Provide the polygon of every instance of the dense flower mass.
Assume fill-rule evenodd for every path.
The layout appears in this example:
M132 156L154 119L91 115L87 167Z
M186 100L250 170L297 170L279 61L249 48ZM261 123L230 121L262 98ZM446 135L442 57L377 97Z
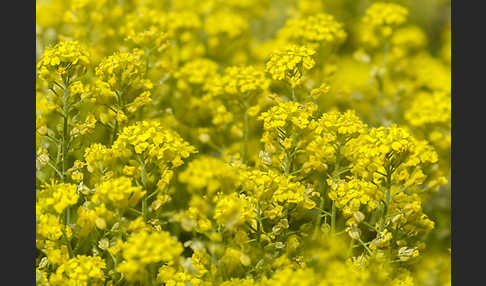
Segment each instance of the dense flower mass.
M279 38L290 43L294 42L301 44L321 44L319 43L327 44L337 42L335 43L340 43L346 38L346 34L341 23L337 22L331 14L320 13L301 19L292 19L286 22L285 26L279 32Z
M105 280L103 271L106 267L105 261L101 258L82 255L78 255L77 257L71 259L57 268L56 273L51 276L49 283L53 285L103 285Z
M216 94L223 93L235 96L247 97L250 95L261 92L267 89L268 85L268 81L263 71L259 70L252 66L243 67L237 66L228 67L224 72L224 75L220 79L218 78L214 81L209 81L208 86L209 91L211 91Z
M48 81L55 81L59 79L66 80L80 75L85 72L90 62L89 58L89 54L86 48L82 47L78 41L61 41L53 47L47 47L41 59L37 65L39 77Z
M81 285L260 286L296 285L349 286L435 286L450 285L451 267L450 259L451 31L448 1L430 1L424 11L420 0L387 1L235 0L102 0L38 0L36 4L36 182L35 247L36 285Z
M290 45L287 47L273 52L269 60L266 64L266 69L271 75L273 80L284 80L294 88L300 84L303 72L309 70L314 67L315 63L314 59L311 56L315 54L314 50L305 46Z
M195 148L185 141L176 133L168 129L164 129L158 121L140 121L132 125L124 128L119 135L119 136L113 144L112 149L115 156L122 158L130 158L133 154L137 155L141 155L145 158L149 159L162 168L169 163L174 168L183 164L182 158L186 158L192 153L196 152Z
M146 276L148 275L146 268L150 265L163 261L171 266L182 251L182 247L178 241L173 240L167 232L161 231L149 233L149 232L142 230L129 237L123 245L121 249L124 261L115 269L126 275L129 281L141 281L148 280Z
M96 187L96 191L92 198L92 202L98 203L103 202L107 204L114 204L118 208L122 209L134 205L142 198L145 193L140 186L132 186L131 180L126 177L119 177L121 178L113 179L109 180L102 183Z
M369 7L366 12L366 15L363 19L364 23L370 25L372 29L378 30L380 34L386 37L390 36L392 33L394 28L402 24L406 21L408 15L408 11L405 7L392 3L384 3L378 2Z

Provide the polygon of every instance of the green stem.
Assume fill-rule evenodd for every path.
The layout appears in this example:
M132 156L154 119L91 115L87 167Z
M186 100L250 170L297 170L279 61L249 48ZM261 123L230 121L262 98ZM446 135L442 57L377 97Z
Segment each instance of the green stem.
M361 239L362 238L358 238L358 240L362 246L366 249L369 254L372 255L373 252L369 248Z
M284 171L285 175L289 175L290 173L290 156L287 151L285 154L285 158Z
M62 176L60 181L65 182L66 165L67 157L67 148L69 137L69 132L68 128L69 128L68 122L69 118L69 105L68 107L69 92L67 84L65 84L64 88L63 109L64 116L63 117L63 128L62 145L61 170Z
M384 210L383 210L379 228L379 233L381 233L384 229L385 225L385 221L388 216L389 204L390 204L391 196L391 174L389 171L387 174L387 187L385 193L385 197Z
M63 113L64 113L63 120L63 131L62 142L61 149L62 147L61 156L61 181L64 183L66 180L67 156L68 154L68 149L70 137L68 119L69 121L69 95L70 97L69 90L69 84L67 79L64 82ZM66 225L70 224L70 219L71 207L67 207L66 211L66 215L65 224ZM69 242L68 249L72 248L71 247Z
M257 222L257 242L260 247L261 245L261 240L262 228L263 228L261 220L261 215L260 204L258 201L257 206L257 218L256 216Z
M147 75L149 68L149 61L150 53L150 49L146 48L145 51L145 75Z
M47 161L47 164L58 174L61 179L63 178L63 175L51 162Z
M141 165L141 177L143 188L147 191L145 194L142 200L142 216L145 222L146 221L147 221L148 208L147 204L148 198L147 192L148 192L147 187L147 181L145 169L145 165L143 161L140 157L141 156L137 156L138 160Z
M297 102L297 99L295 94L295 90L296 89L292 88L291 89L292 100L295 102Z
M386 70L387 57L389 45L388 46L388 41L385 41L384 46L383 62L383 66L385 69Z
M325 183L324 181L320 181L319 184L320 202L319 206L319 210L323 210L325 203L325 195L324 193ZM319 211L316 218L316 222L314 231L313 238L314 239L316 238L319 230L322 219L321 211Z
M66 225L69 225L70 224L71 214L71 209L69 206L66 210Z
M375 228L377 227L375 227L369 223L365 221L363 221L361 222L372 230L376 232L377 232L379 231Z
M351 257L353 253L354 241L354 239L352 239L351 238L349 247L347 257Z
M119 120L115 119L115 124L113 129L113 133L111 141L111 144L113 144L116 139L116 137L118 130L118 121Z
M118 264L116 259L113 255L109 250L105 250L109 255L113 261L114 267L112 267L116 270ZM113 275L113 277L116 277L117 272L114 272Z
M143 215L142 212L139 211L133 208L129 208L127 209L139 215Z
M341 150L341 146L338 142L338 146L336 152L336 162L335 167L333 173L333 180L338 180L340 175L340 170ZM335 233L336 215L336 208L334 200L332 200L331 213L331 233L333 234Z
M74 257L74 253L71 246L71 243L67 236L64 228L62 228L63 237L65 242L68 249L68 253L70 258L73 258Z
M245 165L247 162L248 158L248 148L249 128L249 124L248 105L245 99L243 102L244 108L244 124L243 137L244 142L243 143L242 157L242 161Z
M336 214L336 210L335 203L336 202L332 201L331 214L331 233L334 234L335 234L335 228Z
M145 222L146 220L147 222L147 215L148 211L147 202L147 197L145 194L142 201L142 216Z
M149 272L148 270L149 276L148 274L149 285L153 286L155 282L154 280L155 272L154 265L152 264L150 264L148 268Z
M110 107L113 111L117 113L120 109L123 112L125 112L125 107L123 98L124 94L124 93L123 89L122 91L115 90L116 100L116 110ZM112 145L116 139L118 131L120 127L120 124L117 119L118 114L115 114L115 124L113 128L113 133L111 141Z

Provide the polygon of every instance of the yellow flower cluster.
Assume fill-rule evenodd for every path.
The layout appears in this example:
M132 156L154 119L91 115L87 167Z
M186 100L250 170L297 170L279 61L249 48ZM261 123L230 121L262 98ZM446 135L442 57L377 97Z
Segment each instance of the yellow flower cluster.
M180 70L176 72L174 76L178 79L177 84L179 88L184 89L188 85L202 85L212 78L217 74L218 69L218 65L214 62L208 59L200 58L188 62L183 65Z
M390 38L391 50L391 56L394 58L402 58L406 56L409 52L413 51L417 51L424 47L427 43L427 39L426 35L423 30L416 26L408 26L398 29L397 32Z
M73 286L104 285L105 278L103 271L106 267L105 261L100 257L95 257L83 255L78 255L78 256L69 260L57 268L56 273L51 276L49 280L49 285L64 285Z
M43 189L38 192L38 200L36 206L40 208L41 212L52 212L60 214L67 208L72 205L76 204L79 196L77 192L77 186L73 184L59 183L52 182L54 183L47 185Z
M367 125L362 122L357 116L354 111L348 111L342 113L335 111L323 114L321 118L317 122L317 126L314 130L314 137L310 143L306 146L306 150L310 153L310 160L306 163L307 167L314 168L321 171L328 163L336 161L336 156L340 149L344 147L347 142L353 138L357 137L361 134L366 133L367 129Z
M126 158L136 154L141 155L156 164L159 168L164 169L169 162L172 167L177 167L183 164L182 158L188 158L190 154L196 153L196 149L188 143L183 140L177 133L161 126L160 122L154 121L142 121L132 125L128 126L123 129L116 140L113 144L112 149L114 156L122 158Z
M202 233L206 233L212 229L213 222L208 218L212 218L212 209L211 200L213 200L211 196L207 197L201 197L194 195L191 200L187 209L176 216L176 219L181 222L181 227L186 231L196 231Z
M39 213L36 208L36 222L37 228L36 232L38 236L36 237L39 239L47 239L55 241L60 238L63 234L64 226L60 222L59 217L53 214L45 213Z
M421 53L415 57L410 60L410 73L412 73L412 77L415 81L414 80L414 85L416 85L418 90L422 89L436 91L442 91L450 93L451 89L451 74L450 69L439 60L425 53Z
M206 31L210 37L209 42L209 46L215 47L220 44L222 44L217 37L226 37L227 40L233 39L245 33L248 29L248 24L243 17L238 14L225 12L217 12L208 16L204 23Z
M168 47L168 37L166 29L166 24L165 22L166 18L164 14L160 13L160 11L146 8L144 8L134 13L127 15L127 20L124 27L120 30L126 35L126 40L132 43L136 46L146 48L150 51L156 52L160 52Z
M236 185L238 180L238 175L235 169L221 159L209 156L201 156L196 159L189 162L187 168L179 174L178 178L180 182L188 185L189 190L206 195L211 197L219 191L226 192Z
M286 285L299 286L301 285L306 286L317 285L318 281L318 278L312 269L308 268L303 268L295 270L291 268L284 268L283 270L277 273L270 279L262 282L262 285L269 286L281 286Z
M287 21L284 26L279 32L278 37L289 43L296 43L303 45L321 44L326 45L333 43L340 43L344 41L347 35L343 28L343 26L340 22L336 21L332 15L321 13L320 13L303 18L293 19Z
M174 36L179 35L186 36L188 31L189 32L198 28L202 25L202 22L200 16L192 11L175 11L168 14L167 21L169 35Z
M275 153L282 149L285 150L289 150L295 147L303 148L305 143L305 137L309 137L314 128L317 127L316 121L314 119L314 114L318 108L314 103L302 104L297 102L289 101L288 102L284 102L272 107L267 111L262 113L258 118L258 119L263 121L263 126L264 132L261 140L265 145L265 150L270 153ZM294 134L299 134L301 138L297 141Z
M316 110L316 106L313 104L302 105L302 104L296 102L288 101L289 102L284 102L272 107L269 111L262 113L259 119L263 121L264 125L264 129L268 131L277 130L278 128L295 127L301 129L305 129L311 124L312 120L313 114Z
M96 186L96 191L91 200L96 203L101 203L110 204L116 207L116 208L123 209L129 206L134 206L143 196L146 192L142 190L141 186L132 186L132 183L130 179L126 177L121 177L109 180L102 183Z
M369 7L366 11L366 14L363 20L365 24L370 25L371 28L378 32L380 36L387 37L391 36L394 29L405 22L407 18L408 14L408 10L402 6L392 3L376 2Z
M107 166L114 158L112 150L104 145L99 143L95 143L85 149L84 158L87 166L87 170L91 173L97 171L102 173Z
M230 286L243 285L400 286L450 284L450 207L451 119L450 12L448 1L429 1L425 7L415 0L354 2L350 1L270 0L38 0L36 10L36 215L35 219L36 275L37 285L173 285Z
M144 61L145 53L139 49L135 49L130 52L115 52L114 54L104 58L96 68L96 72L97 80L94 86L94 95L96 100L103 104L104 108L108 107L107 111L100 112L99 116L102 121L109 121L110 116L115 118L115 133L119 125L125 123L128 118L126 112L134 113L143 106L151 102L151 91L153 84L150 80L146 79L146 62Z
M439 92L427 93L423 93L414 100L405 114L405 118L409 121L412 126L441 125L450 129L451 125L451 107L450 94Z
M282 175L272 171L265 172L257 170L242 172L240 178L243 182L243 189L247 192L251 193L259 202L272 204L273 203L289 204L292 203L301 204L304 208L311 209L316 205L311 199L311 195L307 190L305 186L298 182L293 181L295 177Z
M400 193L395 196L390 205L390 213L395 214L391 219L392 228L401 230L409 236L416 235L420 233L428 232L434 228L435 223L429 219L427 215L423 213L422 206L418 194L408 195L404 193Z
M186 285L188 284L196 286L207 285L202 280L189 274L181 272L176 273L175 269L170 267L162 266L159 270L157 277L159 281L163 282L165 284L163 285L172 286Z
M438 159L438 155L433 148L425 143L416 140L406 129L394 125L389 127L370 128L369 132L357 138L351 140L344 150L345 156L352 161L351 168L353 173L371 180L390 176L403 167L412 167L421 164L436 163Z
M87 68L90 63L88 51L77 41L62 41L52 47L46 48L41 59L37 64L37 66L39 77L49 82L57 82L59 83L66 82L82 75L87 71Z
M349 180L345 180L334 182L330 180L328 183L330 187L329 198L336 202L336 207L342 209L344 216L349 217L355 214L359 217L360 216L359 212L361 206L365 206L368 211L372 211L378 207L379 203L385 195L379 190L377 186L372 183L355 178L350 178Z
M119 92L125 92L127 88L131 88L133 86L141 85L150 88L151 84L149 80L144 80L145 71L145 67L142 60L143 54L142 50L134 50L131 52L117 52L114 54L103 59L96 69L96 74L99 79L109 84L110 88L114 91Z
M107 228L109 223L112 224L114 217L114 213L106 208L105 204L101 203L100 205L93 204L92 201L88 201L77 209L77 222L75 230L77 235L82 238L89 236L96 229L103 230Z
M411 103L409 109L405 112L404 117L409 123L411 125L418 128L431 143L441 151L447 154L450 149L451 143L451 98L450 93L443 91L435 91L431 92L422 92L418 94Z
M260 93L268 88L269 83L263 71L261 71L252 66L241 67L239 66L233 66L225 69L223 77L216 77L208 83L207 88L210 93L216 95L223 94L227 94L233 97L241 97L245 98Z
M214 211L214 219L220 224L225 225L229 229L233 229L233 227L249 221L254 217L252 203L247 196L243 195L239 195L235 193L232 193L228 195L218 196L213 199L217 202Z
M315 53L314 49L304 46L291 45L273 52L272 53L269 60L266 64L266 71L269 72L274 80L280 80L285 81L293 88L297 87L300 83L304 72L314 67L315 63L314 59L312 57Z
M124 259L117 267L117 271L125 274L128 280L133 281L141 280L142 281L146 281L147 270L146 267L159 262L164 262L170 265L176 262L183 249L180 243L172 238L166 231L154 232L140 231L129 237L123 245L121 250Z

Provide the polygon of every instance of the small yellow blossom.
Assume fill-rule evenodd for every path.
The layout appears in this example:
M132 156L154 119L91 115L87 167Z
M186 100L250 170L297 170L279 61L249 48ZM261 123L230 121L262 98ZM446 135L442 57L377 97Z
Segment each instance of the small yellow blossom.
M50 285L66 285L70 286L85 285L85 286L92 285L104 285L105 278L103 270L106 268L106 262L101 257L93 256L79 255L59 266L54 274L50 276L49 281Z
M315 63L314 59L311 57L316 53L313 49L303 46L290 45L282 49L274 51L271 55L269 60L266 64L266 71L269 72L274 80L282 80L288 82L293 89L300 84L304 72L314 67Z

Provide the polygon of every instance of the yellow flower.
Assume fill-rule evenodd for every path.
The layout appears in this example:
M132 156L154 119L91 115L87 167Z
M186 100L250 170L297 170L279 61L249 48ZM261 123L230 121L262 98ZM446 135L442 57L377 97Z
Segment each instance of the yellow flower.
M363 22L379 33L382 37L388 37L392 34L394 29L405 22L407 18L408 14L408 10L400 5L393 3L376 2L371 5L366 11L365 17L363 18Z
M297 182L293 176L287 176L279 174L273 171L247 170L240 172L240 180L241 180L245 191L246 191L253 195L260 203L264 204L279 203L287 205L291 203L302 204L304 208L311 209L315 206L315 204L307 193L307 190L305 186L299 182Z
M344 41L347 35L342 26L344 25L335 20L333 16L325 13L319 13L307 17L288 20L279 32L277 37L289 43L297 43L303 45L340 43Z
M178 178L181 183L187 184L190 192L201 193L210 197L211 197L219 191L225 192L232 191L233 186L237 184L238 176L235 169L228 163L218 158L203 155L189 162L187 167L184 171L180 173Z
M168 232L163 231L150 233L146 231L142 230L129 237L127 241L123 244L122 249L123 261L118 265L117 270L125 275L128 281L144 281L146 278L148 266L159 262L163 262L171 264L176 262L183 249L181 243L173 239Z
M106 262L100 257L94 256L78 255L58 267L55 273L50 276L49 281L51 285L85 286L92 285L104 285L105 278L103 270L106 268Z
M192 153L196 153L196 149L183 140L178 134L171 130L163 128L159 122L155 121L139 121L132 125L125 127L120 133L118 137L113 144L112 149L113 154L117 157L125 158L137 154L149 159L163 170L169 164L173 167L177 167L183 164L182 158L188 158Z
M432 93L420 93L412 103L410 108L405 112L405 118L409 121L411 125L419 127L433 124L442 125L450 129L451 123L451 99L450 94L443 92L436 92Z
M210 37L222 36L226 36L230 39L237 37L244 33L248 28L248 24L246 20L238 14L225 12L217 12L209 15L206 20L204 24L205 31L207 32Z
M293 89L300 84L304 71L310 70L315 65L315 61L311 56L315 54L314 50L305 46L290 45L284 48L274 51L271 55L269 60L266 64L266 71L269 72L274 80L283 80L290 84Z
M114 206L115 208L124 209L127 207L136 205L146 192L142 190L142 187L138 186L133 186L131 180L126 177L118 177L120 178L111 179L100 184L96 186L96 191L91 200L96 203L102 202L108 205Z
M77 78L84 75L90 62L89 58L89 54L86 48L82 47L78 41L61 41L54 46L46 48L37 66L39 73L39 77L51 83L55 81L62 85L69 78Z
M348 141L359 136L360 135L367 132L367 125L360 120L354 111L349 110L344 113L333 111L323 114L317 122L317 126L314 130L314 137L310 143L306 146L306 150L310 153L310 160L305 164L307 168L314 168L321 171L327 164L335 162L338 149L343 148Z
M102 172L103 169L107 167L107 166L113 159L113 151L102 144L98 143L94 143L85 150L84 156L86 163L88 171L92 173L96 171Z
M347 178L350 180L344 181L346 180L333 181L328 178L328 183L330 187L329 198L336 202L336 207L342 209L344 217L349 217L351 216L360 210L361 206L365 206L369 212L377 208L380 202L384 198L384 194L372 183L354 178Z
M189 85L202 85L216 75L218 70L218 64L206 58L197 58L199 59L194 59L184 64L179 70L175 72L174 76L178 79L177 86L182 89L186 89Z
M59 183L53 182L50 184L46 184L43 189L39 191L36 204L43 212L51 212L55 213L60 214L68 207L76 204L79 196L77 192L77 186L73 184Z
M225 225L229 229L233 229L233 227L241 224L254 218L254 214L252 204L246 196L242 195L238 195L235 193L227 195L223 195L215 197L216 206L214 212L214 219L220 224Z
M344 154L351 162L351 169L353 173L373 180L377 178L383 178L388 171L390 175L397 170L409 167L423 165L429 163L436 163L438 159L437 154L433 148L425 142L415 139L406 129L393 125L388 127L371 128L369 132L351 140L344 148Z
M106 229L108 223L111 223L114 217L114 213L106 208L106 207L103 203L97 206L89 201L88 202L79 207L77 211L77 215L76 228L77 234L81 237L86 237L95 230L95 228L102 229L100 230Z
M261 140L265 145L265 150L270 154L275 154L283 156L284 151L289 149L289 145L296 148L304 148L312 138L313 130L318 126L314 118L314 114L318 108L314 103L301 104L297 102L290 101L280 103L270 108L268 111L261 113L257 120L263 120L263 127L264 131ZM279 159L284 160L283 157Z
M36 239L40 239L42 238L49 239L54 241L58 239L63 236L63 229L66 227L61 224L60 219L57 215L49 214L36 214Z
M150 95L150 91L153 87L152 82L146 78L146 63L144 59L144 50L135 49L130 52L117 52L103 59L96 69L95 73L100 81L96 86L100 86L94 91L97 97L109 95L113 97L115 101L112 105L122 113L125 109L132 113L151 101ZM116 120L123 122L123 117Z
M225 69L223 77L218 77L208 81L205 87L210 93L215 95L226 94L230 95L234 99L238 99L239 97L246 98L264 91L268 88L269 83L265 76L264 72L252 66L232 66Z

